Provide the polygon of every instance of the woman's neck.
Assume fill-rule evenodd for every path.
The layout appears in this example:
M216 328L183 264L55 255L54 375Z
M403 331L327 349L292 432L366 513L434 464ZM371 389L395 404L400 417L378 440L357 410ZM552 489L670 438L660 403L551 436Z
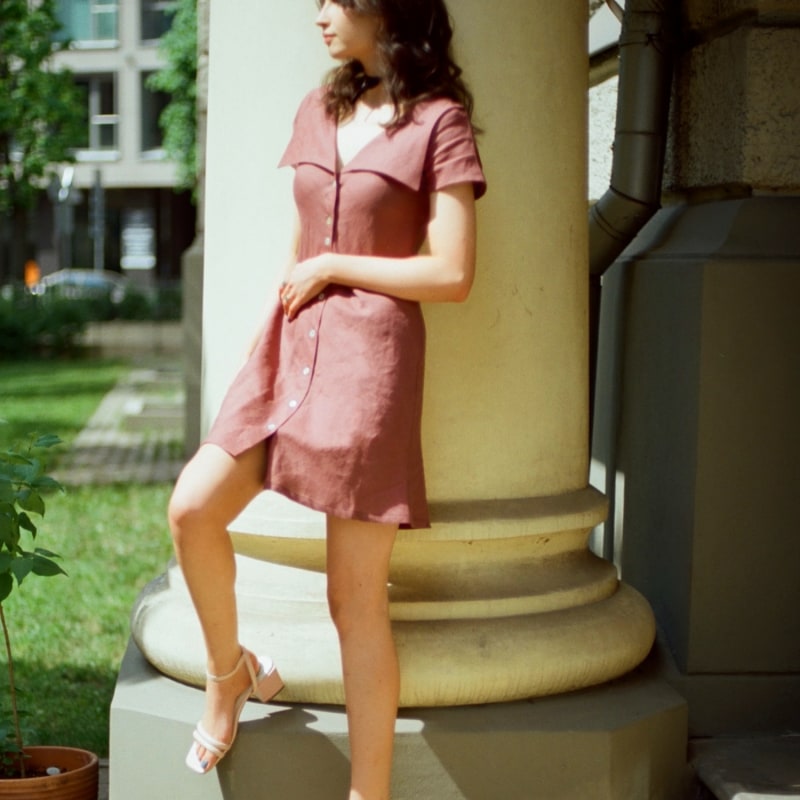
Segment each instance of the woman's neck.
M372 86L364 89L358 97L357 102L374 109L391 102L391 97L383 82L380 81Z

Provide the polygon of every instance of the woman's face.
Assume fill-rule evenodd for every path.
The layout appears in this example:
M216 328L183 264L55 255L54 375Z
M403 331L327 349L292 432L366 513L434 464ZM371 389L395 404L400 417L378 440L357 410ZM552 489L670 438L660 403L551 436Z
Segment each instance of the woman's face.
M358 60L369 74L378 74L377 36L380 20L377 15L360 13L353 8L344 6L335 0L325 0L321 4L319 13L315 22L321 28L324 42L330 55L337 60Z

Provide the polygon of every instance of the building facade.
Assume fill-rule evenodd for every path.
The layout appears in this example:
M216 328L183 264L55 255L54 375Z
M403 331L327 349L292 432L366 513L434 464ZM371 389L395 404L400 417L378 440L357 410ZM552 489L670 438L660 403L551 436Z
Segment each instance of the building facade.
M176 192L176 168L163 150L159 116L169 100L166 94L148 89L148 78L162 67L164 60L159 48L160 37L169 29L171 18L166 0L61 0L58 5L63 37L71 42L68 50L54 54L55 67L69 69L83 92L85 126L82 141L76 143L76 163L64 166L40 205L35 219L36 256L43 273L70 267L119 270L145 285L179 278L181 255L193 239L195 215L189 192Z

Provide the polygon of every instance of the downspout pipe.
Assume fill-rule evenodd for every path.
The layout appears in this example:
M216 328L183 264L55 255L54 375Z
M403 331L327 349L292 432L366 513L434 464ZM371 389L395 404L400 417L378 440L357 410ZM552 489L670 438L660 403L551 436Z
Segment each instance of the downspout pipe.
M601 276L659 208L660 202L672 73L675 19L677 15L677 0L628 0L625 7L619 46L620 56L616 123L610 186L601 199L591 208L589 218L589 265L591 276Z
M609 502L608 516L602 530L602 556L614 562L616 533L614 527L616 512L617 439L622 410L620 394L624 319L613 321L610 347L618 350L610 363L611 372L602 404L602 420L597 420L596 395L601 283L602 276L660 207L679 0L626 0L619 46L620 54L617 111L610 186L601 199L591 208L589 216L590 340L590 405L594 442L604 469L604 490ZM621 299L616 305L618 311L625 306Z

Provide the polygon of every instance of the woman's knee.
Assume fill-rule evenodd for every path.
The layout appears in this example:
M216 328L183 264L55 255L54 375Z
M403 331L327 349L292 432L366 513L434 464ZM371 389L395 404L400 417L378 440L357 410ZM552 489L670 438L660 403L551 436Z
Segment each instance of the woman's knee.
M388 623L389 615L388 590L386 584L369 585L360 580L333 580L329 577L327 591L327 597L330 615L341 637L356 629L373 629L375 625L382 625Z
M180 479L174 488L167 507L167 517L170 530L174 540L178 542L203 519L206 517L208 503L204 500L203 496L191 488L184 479Z
M167 507L168 523L174 539L178 540L201 524L211 522L219 504L211 502L215 493L208 483L208 471L204 467L199 453L183 469L175 485Z
M388 581L389 561L396 532L396 526L329 517L327 528L327 552L328 602L331 616L341 637L355 629L370 631L388 623Z
M263 457L259 448L255 448L236 459L215 446L207 445L201 448L184 468L177 482L168 505L168 520L174 537L181 537L185 531L195 531L199 528L210 530L225 528L247 504L260 488L263 470L261 464Z

